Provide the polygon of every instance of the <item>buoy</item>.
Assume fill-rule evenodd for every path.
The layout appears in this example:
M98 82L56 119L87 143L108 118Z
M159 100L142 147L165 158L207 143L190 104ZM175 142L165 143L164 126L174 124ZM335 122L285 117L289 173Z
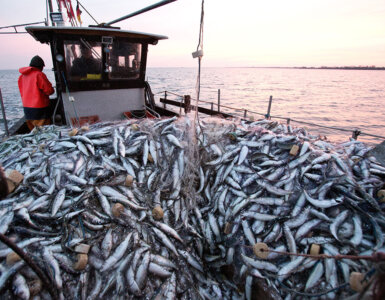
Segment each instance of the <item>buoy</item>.
M249 121L254 122L254 116L250 116L249 119Z
M6 260L6 264L10 266L11 265L12 265L17 262L21 260L21 257L16 253L12 251L12 252L7 255Z
M89 131L90 130L89 126L84 125L84 126L81 127L81 130L84 131Z
M163 210L158 204L157 207L156 205L152 211L153 218L156 220L161 220L163 218L164 214Z
M28 287L30 291L30 296L32 296L32 297L40 293L40 292L42 288L42 283L40 279L38 278L36 278L32 280L27 282Z
M254 254L259 258L264 259L266 259L269 253L269 249L267 245L267 244L260 242L255 244L254 243L253 250Z
M379 201L383 203L385 203L385 190L379 190L377 193L378 198L379 196Z
M120 217L120 216L124 210L124 206L120 203L115 203L112 208L111 211L114 217Z
M133 185L133 176L128 174L126 177L125 182L125 186L130 187Z
M90 245L86 244L78 244L75 248L75 252L79 253L88 254L90 247Z
M230 139L230 140L235 141L237 140L237 137L235 133L230 133L232 132L228 133L228 135Z
M290 155L295 156L298 154L299 150L300 149L298 145L293 145L291 148L290 152L289 153Z
M231 233L232 228L232 224L227 222L226 221L224 228L224 233L227 235Z
M84 270L88 262L88 255L86 254L81 253L77 254L77 260L74 265L73 268L76 270Z
M310 254L313 255L319 255L320 251L320 245L316 244L312 244L310 248Z
M359 272L352 272L350 275L349 283L351 289L357 292L361 292L364 289L368 282L364 281L364 274Z
M137 131L140 129L138 124L132 124L131 126L132 130Z
M70 136L74 136L80 131L76 128L73 128L68 134Z
M8 192L9 194L13 192L19 185L22 181L23 181L24 177L21 173L16 170L10 169L8 169L4 171L8 187Z

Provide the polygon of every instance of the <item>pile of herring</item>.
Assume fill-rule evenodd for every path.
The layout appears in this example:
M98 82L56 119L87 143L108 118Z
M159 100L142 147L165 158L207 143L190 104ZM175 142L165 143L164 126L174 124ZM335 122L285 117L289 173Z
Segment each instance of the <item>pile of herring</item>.
M255 245L263 242L273 251L306 254L316 245L323 254L369 255L374 251L383 251L385 222L383 206L376 193L384 187L385 169L369 153L370 148L354 140L336 146L309 134L303 128L295 128L267 120L239 123L209 119L196 124L187 118L160 120L128 121L96 124L78 131L48 125L29 134L11 137L0 145L0 161L4 169L13 169L24 175L23 182L7 198L0 202L0 231L21 247L48 276L61 299L251 299L262 295L277 299L292 299L306 295L322 294L326 298L346 297L354 292L346 285L352 272L367 273L374 265L367 260L333 259L320 260L271 252L263 258L255 256ZM30 267L5 245L0 244L0 293L3 299L52 299L48 289Z

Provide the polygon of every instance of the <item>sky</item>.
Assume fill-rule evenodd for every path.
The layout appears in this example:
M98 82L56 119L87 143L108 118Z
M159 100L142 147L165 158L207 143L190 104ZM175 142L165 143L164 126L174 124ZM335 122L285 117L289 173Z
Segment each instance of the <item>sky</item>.
M309 67L366 65L385 66L385 0L277 0L264 1L256 0L204 0L203 55L202 63L203 67L260 67L273 66L292 67L305 66ZM190 54L196 50L198 43L201 13L201 0L178 0L164 6L116 24L123 29L165 35L170 39L161 41L155 46L149 45L148 67L196 67L198 61ZM49 46L35 41L29 34L0 34L0 69L15 69L28 65L31 58L38 53L45 61L47 67L52 67ZM46 18L46 0L0 0L0 27L11 25L42 21ZM158 2L161 0L81 0L79 1L98 22L108 22ZM83 9L82 18L84 26L96 24ZM55 12L57 9L56 1L52 0ZM76 0L71 1L76 7Z

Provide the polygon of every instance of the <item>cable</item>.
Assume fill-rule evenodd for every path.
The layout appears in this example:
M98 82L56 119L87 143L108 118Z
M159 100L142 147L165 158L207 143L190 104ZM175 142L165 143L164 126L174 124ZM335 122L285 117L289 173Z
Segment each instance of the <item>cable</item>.
M358 260L369 260L375 262L385 261L385 253L383 252L373 252L372 255L341 255L343 254L332 255L320 254L316 255L299 253L295 253L283 251L278 251L270 249L264 250L266 249L262 249L259 251L264 252L268 252L275 253L288 256L300 256L308 258L319 259L334 259L339 260L343 259ZM253 247L251 246L245 245L241 245L244 247L253 249Z
M96 21L96 20L88 11L80 2L81 1L77 1L78 4L79 2L79 4L90 17L94 20L96 24L98 24L100 23Z
M66 79L63 70L62 72L62 76L65 84L66 90L67 93L69 98L70 98L70 93ZM80 128L80 120L77 113L74 103L74 102L69 100L72 104L75 115L76 118L79 126ZM71 125L72 127L72 124Z
M197 95L196 104L195 119L195 123L198 116L198 106L200 94L200 88L201 68L201 64L202 56L198 56L198 71L196 87L196 91ZM204 0L202 0L201 9L201 13L200 26L198 43L197 48L197 52L199 49L203 50L203 35L204 15Z
M345 283L335 288L316 294L309 293L299 292L286 286L283 282L277 279L278 283L284 288L298 295L304 296L307 297L320 297L329 293L337 291L346 287L349 286L349 283Z

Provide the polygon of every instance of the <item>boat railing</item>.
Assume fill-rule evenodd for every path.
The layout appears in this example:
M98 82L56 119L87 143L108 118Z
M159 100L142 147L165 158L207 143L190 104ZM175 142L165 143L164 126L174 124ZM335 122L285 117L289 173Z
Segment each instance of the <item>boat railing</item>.
M6 115L5 108L2 95L1 88L0 89L0 103L2 111L3 120L4 124L4 128L6 136L9 136L9 132L7 120Z
M286 124L296 123L311 126L327 129L352 133L352 138L357 139L359 135L382 139L385 140L384 136L364 132L356 128L352 129L342 128L334 126L328 126L286 117L271 114L271 110L273 99L272 95L269 97L268 108L266 113L259 112L244 108L239 108L221 104L220 94L220 90L218 90L218 98L217 102L201 100L199 100L198 108L198 112L210 115L220 115L226 118L229 117L233 117L240 118L245 120L254 121L254 116L257 115L262 116L266 119L277 119L286 121ZM195 105L191 105L197 100L190 97L190 95L182 95L169 91L163 91L156 94L162 95L161 96L158 101L163 104L163 108L166 109L167 104L179 107L179 114L182 115L182 107L185 113L195 109Z

